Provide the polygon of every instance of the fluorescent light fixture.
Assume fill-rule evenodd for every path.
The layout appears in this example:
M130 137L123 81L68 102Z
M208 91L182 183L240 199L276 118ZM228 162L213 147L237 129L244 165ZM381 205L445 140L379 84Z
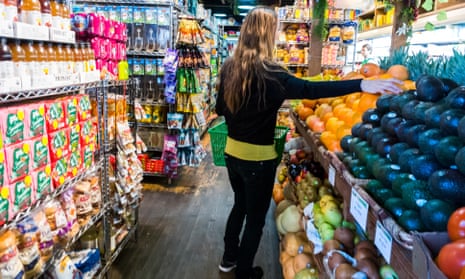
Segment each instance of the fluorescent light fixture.
M249 13L243 12L238 14L241 16L245 16Z
M247 10L249 10L255 8L255 6L249 5L238 5L238 9Z
M214 13L213 15L216 17L225 17L228 15L224 13Z

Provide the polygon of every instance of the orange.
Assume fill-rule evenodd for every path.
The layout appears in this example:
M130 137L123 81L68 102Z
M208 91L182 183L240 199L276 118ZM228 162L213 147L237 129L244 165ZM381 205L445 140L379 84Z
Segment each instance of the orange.
M307 117L313 114L313 110L311 108L307 107L305 107L301 108L298 112L299 118L304 121L305 121Z
M301 102L303 105L304 106L310 108L314 108L315 104L316 106L317 100L309 99L302 99Z
M307 117L305 121L308 128L311 128L314 122L318 121L320 119L315 115L311 115Z
M395 78L403 81L408 79L409 77L409 73L408 69L405 66L398 64L394 65L392 65L387 71L388 74Z
M353 120L353 118L356 113L356 112L351 109L347 108L346 112L340 117L339 117L346 125L351 126L352 126Z
M351 128L347 125L342 125L336 132L336 138L340 141L343 137L347 135L351 135Z
M360 98L360 93L356 92L358 93L354 93L346 95L344 100L346 105L349 107L352 107L353 102L358 99Z
M324 122L318 119L313 122L311 127L310 128L315 132L319 133L324 132L325 128L325 126Z
M325 131L320 134L320 141L326 146L330 145L331 142L337 140L337 138L335 134L333 132L329 131Z
M358 111L358 107L360 102L360 98L356 100L353 102L351 109L352 107L352 110L357 111Z
M359 112L363 112L371 108L375 108L376 106L376 102L379 96L378 94L362 93L362 95L359 102L357 111L358 110Z
M342 110L347 107L345 103L341 103L336 106L334 106L332 111L334 115L335 116L339 118L340 112Z
M411 80L404 80L403 85L401 87L404 91L415 90L416 90L416 86L415 81Z
M332 117L328 119L328 120L325 124L325 130L328 131L335 133L336 133L337 130L344 125L344 122L340 120L336 117Z
M327 112L327 114L326 112L322 118L320 118L325 124L329 118L334 117L334 116L333 112Z
M328 103L324 103L320 105L315 109L315 113L314 114L321 118L322 118L325 113L330 112L332 111L332 107L327 104Z
M346 80L359 79L363 79L364 77L363 75L358 72L354 71L350 72L346 74L342 77L342 80Z

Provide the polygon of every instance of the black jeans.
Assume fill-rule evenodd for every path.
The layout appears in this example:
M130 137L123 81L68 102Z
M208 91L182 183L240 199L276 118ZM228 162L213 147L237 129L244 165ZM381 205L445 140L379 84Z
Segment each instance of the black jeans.
M231 185L234 192L234 204L228 218L224 238L225 246L225 250L223 258L228 261L237 261L236 274L236 279L248 278L253 265L254 258L258 249L267 212L270 204L275 178L275 174L277 166L276 160L258 161L245 161L225 154L226 165ZM245 226L241 240L240 234L243 227L244 219L245 221Z

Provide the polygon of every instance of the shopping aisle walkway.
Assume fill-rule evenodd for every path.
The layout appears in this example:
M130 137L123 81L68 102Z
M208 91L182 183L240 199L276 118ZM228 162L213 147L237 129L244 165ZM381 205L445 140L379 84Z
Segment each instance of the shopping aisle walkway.
M228 181L225 167L217 167L212 164L209 146L207 146L209 154L198 168L182 168L181 176L166 187L166 179L152 180L152 190L144 190L144 198L140 208L138 238L136 242L130 241L112 267L109 278L118 279L234 279L233 274L221 273L217 267L223 252L223 234L227 216L233 202L233 194ZM282 279L279 261L279 241L273 217L275 204L271 202L261 244L255 262L265 270L265 279ZM208 134L203 140L208 142Z

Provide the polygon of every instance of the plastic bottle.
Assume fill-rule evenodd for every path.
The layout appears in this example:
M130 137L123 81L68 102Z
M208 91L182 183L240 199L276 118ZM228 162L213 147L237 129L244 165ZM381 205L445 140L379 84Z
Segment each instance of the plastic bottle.
M89 71L95 71L96 69L96 64L95 55L94 51L91 46L90 43L87 43L87 48L86 46L87 51L88 63L89 67Z
M80 47L77 43L73 48L75 65L74 66L75 68L75 72L78 73L84 72L84 64L82 55Z
M47 27L51 27L52 26L52 22L51 5L50 0L40 0L41 9L42 25Z
M14 76L13 74L14 72L14 65L12 59L12 55L11 50L7 43L7 41L4 37L1 41L0 50L0 79L10 78Z
M49 64L48 53L44 46L43 42L38 42L40 43L36 43L34 46L38 54L38 62L40 69L42 75L47 75L49 74L49 70L48 68Z
M89 60L88 53L86 49L87 49L87 44L83 42L81 43L80 44L80 51L82 56L83 64L83 68L84 72L89 72L90 70L89 64Z
M62 21L63 23L62 12L62 7L59 3L58 0L51 0L50 4L52 20L52 27L54 28L61 29Z
M21 43L23 44L21 45L25 52L25 59L27 70L29 76L36 76L40 75L40 69L38 61L38 54L36 49L35 49L32 41L28 41L30 42Z
M61 44L58 44L54 46L54 47L56 55L57 75L61 75L66 74L66 66L67 68L66 61L66 56Z
M42 25L41 5L39 0L21 0L19 7L20 12L19 15L19 19L21 22L33 25L40 26Z
M18 2L15 0L4 0L4 4L5 18L6 21L18 21L19 18L18 13Z
M19 40L16 40L16 41L9 44L12 56L12 60L14 65L14 75L18 77L22 77L23 76L28 75L28 71L26 61L26 55L24 49L23 49Z
M46 47L46 50L48 54L49 66L48 64L49 70L49 75L56 75L58 72L58 68L57 64L58 62L56 57L56 53L54 47L52 43L48 43Z
M70 19L71 15L70 14L70 10L68 4L65 0L58 0L58 3L61 7L61 11L62 23L61 27L65 30L71 30L71 23Z
M66 62L67 68L67 73L71 74L75 73L75 56L74 52L71 48L71 45L67 44L64 49L65 51Z

